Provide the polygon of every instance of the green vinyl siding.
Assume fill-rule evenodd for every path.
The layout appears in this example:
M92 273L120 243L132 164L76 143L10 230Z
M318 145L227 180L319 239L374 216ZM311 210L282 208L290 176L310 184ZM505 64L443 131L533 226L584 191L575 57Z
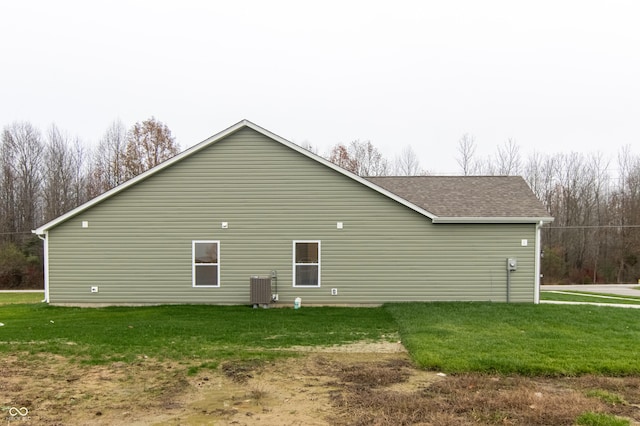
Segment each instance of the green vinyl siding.
M249 304L249 276L277 274L277 292L281 304L290 304L298 296L307 304L381 303L389 301L457 300L506 300L506 257L518 258L518 270L512 274L511 300L532 302L534 298L535 224L433 224L428 218L358 182L249 128L244 128L80 213L48 231L50 303L198 303ZM293 241L321 241L321 287L293 287ZM220 286L215 288L192 287L192 241L219 241ZM90 293L91 286L98 286L98 293ZM521 246L521 239L528 239L527 247ZM344 223L344 229L337 229L336 222ZM337 296L331 296L331 288L337 288ZM88 221L88 228L82 228L81 221ZM228 222L228 229L222 229L222 222Z

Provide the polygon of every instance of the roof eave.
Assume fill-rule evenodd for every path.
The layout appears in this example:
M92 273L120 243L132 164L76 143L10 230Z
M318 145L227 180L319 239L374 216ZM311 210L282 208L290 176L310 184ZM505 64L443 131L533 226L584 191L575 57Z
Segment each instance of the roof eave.
M554 218L552 217L436 217L432 219L432 223L473 223L486 224L525 223L529 223L544 224L553 222Z

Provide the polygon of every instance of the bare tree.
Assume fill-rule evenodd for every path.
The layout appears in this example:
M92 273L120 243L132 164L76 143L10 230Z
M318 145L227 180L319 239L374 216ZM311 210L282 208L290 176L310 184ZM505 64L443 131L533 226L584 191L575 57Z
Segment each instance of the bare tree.
M75 206L74 193L74 182L76 170L74 168L74 154L72 150L68 136L64 134L53 124L47 134L47 141L44 154L45 159L44 164L44 182L43 187L44 209L44 220L48 221L64 213Z
M90 172L90 181L87 188L89 196L93 197L114 187L120 184L126 180L125 173L126 128L120 120L115 120L110 125L103 136L94 154L94 160Z
M11 240L17 230L17 201L18 195L16 189L16 176L13 165L15 160L15 153L11 145L5 139L3 131L2 141L0 145L0 232L4 238L1 239Z
M90 152L86 149L78 138L76 138L71 148L72 152L72 160L73 178L72 182L73 192L73 207L76 207L93 197L88 193L89 179L89 164Z
M427 173L421 169L419 161L417 156L415 152L411 146L407 145L398 156L396 156L394 167L395 174L399 176L409 176L422 175Z
M388 174L389 168L388 161L384 158L379 150L369 141L363 141L355 140L350 143L349 150L352 156L355 160L357 164L357 168L356 173L361 176L384 176Z
M520 149L514 139L510 138L503 146L497 146L497 155L496 153L497 167L496 172L500 175L519 175L521 166Z
M523 171L523 176L534 193L543 203L549 209L551 206L552 198L557 180L558 174L558 157L548 155L544 155L538 152L534 152L528 158Z
M46 144L44 152L43 177L43 186L42 191L44 220L48 221L74 208L88 199L87 190L87 181L86 168L87 156L86 151L78 138L71 138L67 133L60 131L54 123L49 129L46 136Z
M7 198L15 203L15 207L9 213L14 224L9 224L10 232L29 232L40 219L39 215L42 178L41 166L44 149L39 130L27 122L15 122L5 128L2 135L2 159L7 162L3 166L3 176L12 184L12 188L5 188L3 192L14 192Z
M478 172L478 166L474 158L476 147L474 136L465 133L458 142L458 152L459 156L455 159L461 168L464 176L469 176Z
M167 126L153 117L140 123L136 123L129 131L127 135L127 139L125 161L125 167L126 177L130 179L172 157L179 153L179 147Z
M338 144L333 147L330 152L327 159L333 163L360 176L383 176L388 174L389 168L389 163L375 146L369 141L354 140L347 146L343 144Z
M357 161L353 158L348 149L344 144L336 144L331 150L328 155L328 160L334 164L353 173L357 173L358 167Z

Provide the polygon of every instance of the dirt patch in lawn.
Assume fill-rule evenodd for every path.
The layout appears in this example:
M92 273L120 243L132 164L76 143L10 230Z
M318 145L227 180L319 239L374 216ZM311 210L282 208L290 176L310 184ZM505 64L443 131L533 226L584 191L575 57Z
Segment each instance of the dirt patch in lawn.
M0 396L1 420L13 424L60 425L64 424L143 425L254 425L470 425L474 424L517 425L573 425L580 414L591 411L624 417L640 425L640 378L585 377L556 379L470 374L449 376L415 369L400 345L382 342L373 344L363 343L337 348L317 348L301 352L300 356L270 362L252 361L225 362L213 369L202 368L194 375L186 374L191 365L162 362L143 358L136 362L94 366L82 365L54 355L11 355L0 360Z

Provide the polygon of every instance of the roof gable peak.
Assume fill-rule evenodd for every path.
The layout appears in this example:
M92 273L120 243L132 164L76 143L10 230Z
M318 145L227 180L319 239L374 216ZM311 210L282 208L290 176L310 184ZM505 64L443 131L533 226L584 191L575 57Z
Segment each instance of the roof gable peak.
M32 231L38 235L43 235L50 229L66 221L97 204L115 195L184 159L244 128L249 128L334 170L406 206L431 219L435 218L436 216L420 207L377 185L332 163L325 159L246 119L242 119L238 122L152 168L129 180L103 193Z

